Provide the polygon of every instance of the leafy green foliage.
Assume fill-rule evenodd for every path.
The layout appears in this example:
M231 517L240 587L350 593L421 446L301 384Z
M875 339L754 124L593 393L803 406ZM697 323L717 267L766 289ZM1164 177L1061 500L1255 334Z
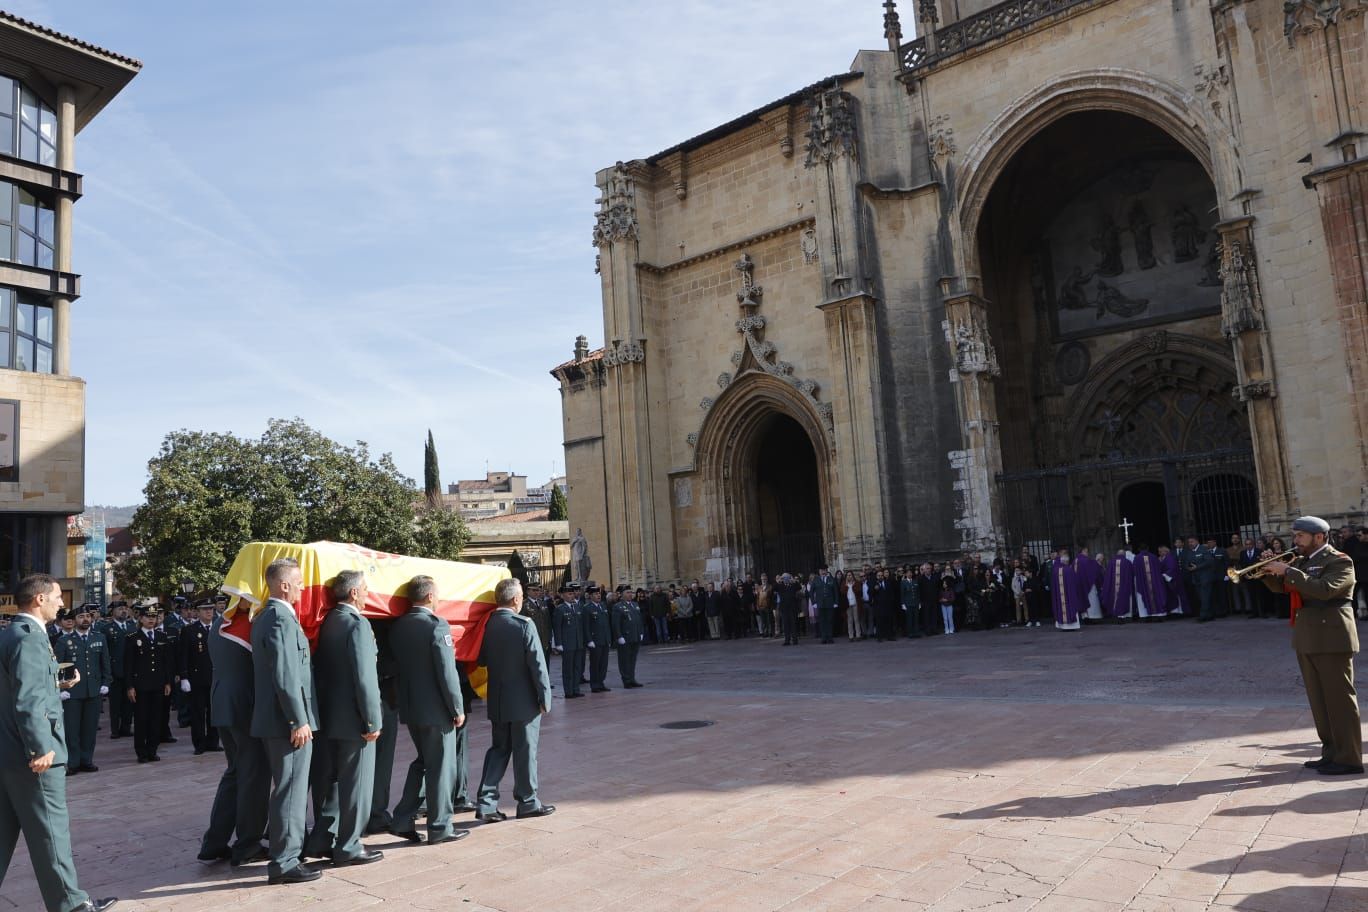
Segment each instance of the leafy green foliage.
M564 521L568 519L568 505L566 497L563 491L559 485L554 485L550 499L548 519L552 521Z
M424 482L424 490L429 508L440 507L442 500L440 473L434 439L431 431L429 428L425 449Z

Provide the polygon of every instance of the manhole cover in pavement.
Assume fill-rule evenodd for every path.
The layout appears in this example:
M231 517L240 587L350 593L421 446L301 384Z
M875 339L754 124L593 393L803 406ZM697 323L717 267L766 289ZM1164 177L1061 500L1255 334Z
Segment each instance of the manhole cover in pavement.
M693 729L705 727L713 725L714 721L702 720L685 720L665 723L660 726L660 728L674 730Z

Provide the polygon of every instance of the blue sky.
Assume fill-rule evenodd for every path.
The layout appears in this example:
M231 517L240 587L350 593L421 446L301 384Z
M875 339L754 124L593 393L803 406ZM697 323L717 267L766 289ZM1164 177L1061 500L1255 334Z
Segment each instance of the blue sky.
M859 48L882 46L882 8L877 0L523 2L240 2L20 0L6 10L143 61L145 70L78 138L76 155L87 193L77 204L73 262L84 280L73 323L73 370L88 381L87 503L138 503L150 458L167 432L181 427L259 435L270 418L299 416L331 437L391 452L407 475L421 479L424 435L434 432L445 482L510 468L538 483L563 466L559 393L547 370L569 357L577 333L601 343L601 305L590 240L598 168L656 152L848 66Z

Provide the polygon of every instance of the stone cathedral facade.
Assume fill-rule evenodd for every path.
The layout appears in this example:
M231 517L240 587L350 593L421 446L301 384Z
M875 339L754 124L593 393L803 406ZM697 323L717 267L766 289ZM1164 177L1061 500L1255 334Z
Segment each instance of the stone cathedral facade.
M859 52L852 67L669 149L602 169L593 238L602 285L603 345L578 340L572 359L551 371L561 386L571 526L585 531L597 581L639 583L835 566L1069 543L1117 547L1121 522L1152 545L1172 537L1287 529L1291 517L1309 511L1336 522L1363 518L1368 462L1368 0L927 0L899 5L883 2L886 49ZM917 39L903 41L903 24L915 15Z

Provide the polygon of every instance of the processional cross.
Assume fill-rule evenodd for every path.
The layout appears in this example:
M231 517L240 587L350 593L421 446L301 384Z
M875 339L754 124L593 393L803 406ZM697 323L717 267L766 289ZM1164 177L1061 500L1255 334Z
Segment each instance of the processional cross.
M1118 527L1123 529L1125 545L1129 551L1129 537L1129 531L1135 524L1132 523L1124 516L1122 523L1118 524Z

